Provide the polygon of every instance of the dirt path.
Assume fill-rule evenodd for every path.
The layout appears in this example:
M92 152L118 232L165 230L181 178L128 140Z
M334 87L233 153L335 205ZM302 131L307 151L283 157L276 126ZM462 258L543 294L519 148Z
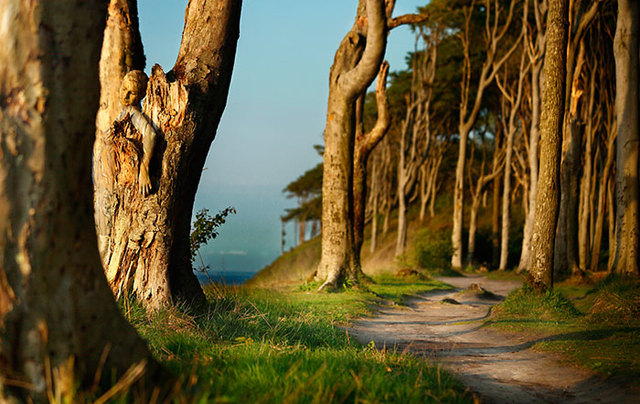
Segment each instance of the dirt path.
M445 282L460 288L455 291L433 292L413 301L409 309L383 308L376 317L360 320L348 332L364 344L374 340L379 349L385 346L413 352L438 361L447 369L456 373L459 380L479 396L483 402L496 403L564 402L573 403L640 403L640 396L624 389L609 381L604 381L584 371L560 364L554 355L530 350L536 339L504 333L494 329L482 326L483 320L489 316L491 307L496 301L457 293L474 282L501 297L520 286L520 282L489 280L480 276L470 277L440 278ZM443 303L443 299L454 299L461 304Z

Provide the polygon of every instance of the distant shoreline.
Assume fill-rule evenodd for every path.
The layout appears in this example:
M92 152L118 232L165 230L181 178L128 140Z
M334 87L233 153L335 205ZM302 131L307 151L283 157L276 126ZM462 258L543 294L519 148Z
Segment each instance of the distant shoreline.
M242 271L219 271L201 272L193 271L203 287L211 283L219 283L229 285L240 285L242 284L254 276L258 272Z

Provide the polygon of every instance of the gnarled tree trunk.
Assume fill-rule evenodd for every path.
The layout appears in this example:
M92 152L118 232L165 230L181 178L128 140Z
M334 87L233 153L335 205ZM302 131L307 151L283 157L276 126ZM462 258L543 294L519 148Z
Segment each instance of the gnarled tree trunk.
M365 0L360 0L356 20L350 32L345 36L336 52L330 75L330 85L325 133L325 146L323 171L322 212L322 246L321 259L316 276L324 282L322 287L337 287L340 278L358 278L357 268L352 267L354 261L353 208L353 156L355 129L354 125L355 101L372 81L379 69L386 47L386 38L387 28L384 0Z
M147 380L163 381L159 366L152 360L144 343L122 316L109 290L100 263L92 210L91 155L99 90L98 77L98 60L106 13L106 1L25 1L10 0L0 3L2 25L0 35L0 127L0 402L45 402L47 391L59 393L65 402L73 400L77 388L88 389L100 369L106 383L120 377L132 365L138 374L146 370ZM100 358L105 353L106 363Z
M157 128L156 144L151 162L150 173L153 188L150 195L144 196L133 187L104 176L96 184L96 189L114 184L108 207L111 216L106 231L103 261L107 277L116 296L133 293L148 306L154 308L179 298L197 304L204 303L204 295L191 267L189 239L192 209L203 166L225 106L235 56L236 44L239 34L240 0L221 0L210 2L203 0L191 0L187 8L181 46L176 63L171 71L165 74L157 64L152 70L143 110Z

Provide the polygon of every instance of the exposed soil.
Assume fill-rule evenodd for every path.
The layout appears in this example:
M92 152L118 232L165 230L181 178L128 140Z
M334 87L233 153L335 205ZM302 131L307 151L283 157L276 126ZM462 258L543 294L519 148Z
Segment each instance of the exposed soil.
M561 364L558 357L549 353L534 351L530 348L541 339L534 337L507 333L488 327L483 327L483 322L490 314L491 307L502 299L512 290L520 286L520 282L487 279L481 276L466 276L454 278L439 278L459 289L452 291L434 291L412 301L408 308L381 308L377 316L358 321L348 330L349 334L365 344L374 340L378 348L394 348L401 351L409 351L435 361L456 374L458 379L483 402L494 403L566 402L571 403L640 403L640 394L625 388L613 380L604 380L586 371Z

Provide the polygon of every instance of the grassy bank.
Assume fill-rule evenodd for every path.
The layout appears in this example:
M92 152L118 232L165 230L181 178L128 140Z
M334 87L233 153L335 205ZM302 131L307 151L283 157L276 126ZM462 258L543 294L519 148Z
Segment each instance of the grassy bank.
M418 358L393 352L381 352L353 341L339 327L350 323L353 319L372 313L374 303L401 304L408 295L444 287L440 282L418 278L398 279L389 276L377 278L364 289L330 293L320 293L299 288L281 292L253 289L212 286L206 290L210 304L207 314L195 316L177 308L167 309L148 316L140 306L124 305L125 314L148 341L155 356L179 375L189 375L196 394L202 402L274 402L291 403L360 402L365 403L388 402L418 403L425 402L468 402L469 398L450 375Z
M510 294L504 302L494 308L492 316L487 324L501 329L514 332L522 332L538 337L533 348L560 354L564 361L572 365L588 369L604 377L617 377L640 388L640 282L610 278L593 285L560 284L553 290L541 296L526 288L519 289Z

